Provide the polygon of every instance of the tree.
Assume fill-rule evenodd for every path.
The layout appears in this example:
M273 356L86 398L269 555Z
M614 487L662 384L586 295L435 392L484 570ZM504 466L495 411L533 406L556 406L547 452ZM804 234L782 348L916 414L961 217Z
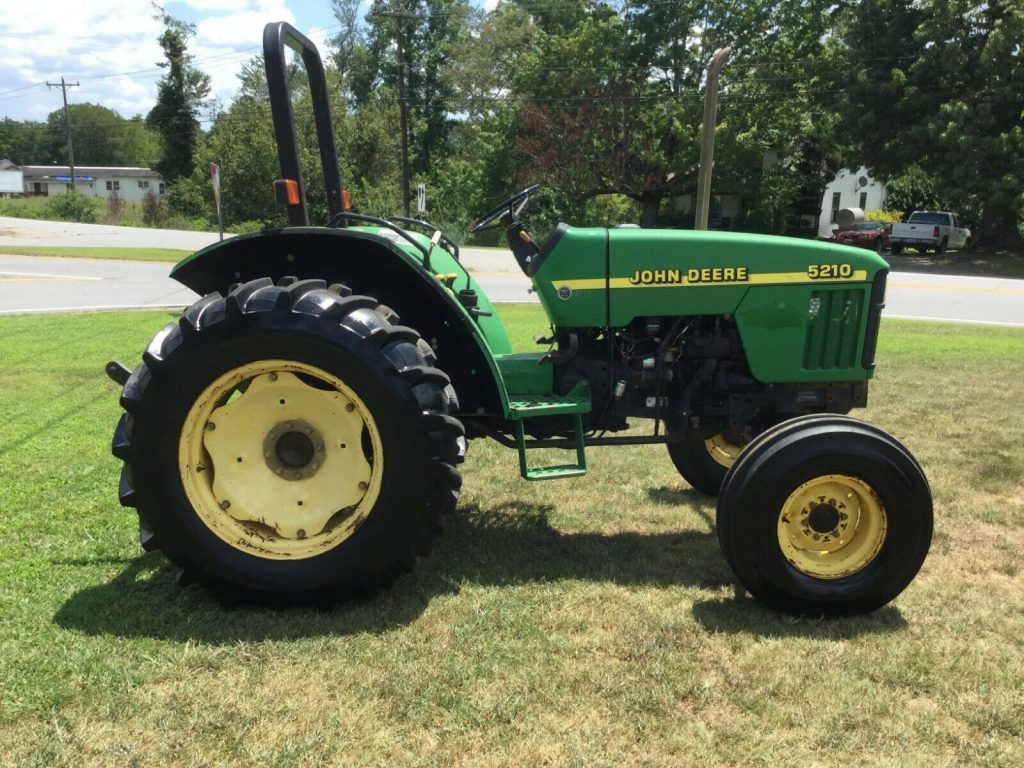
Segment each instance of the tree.
M344 29L338 41L348 47L340 48L334 59L343 73L355 107L371 99L374 90L383 85L398 91L400 72L405 81L410 121L410 155L413 174L429 174L433 157L449 152L448 140L453 126L450 105L454 93L451 84L444 76L445 69L451 60L452 50L465 31L470 10L468 0L376 0L366 15L367 29L356 29L349 25L343 12L337 16ZM396 41L402 35L404 66L399 66ZM336 10L344 5L338 2Z
M655 1L629 4L621 14L612 4L591 4L581 20L569 26L557 18L547 27L540 11L535 22L542 28L536 54L519 58L515 91L526 102L520 111L518 148L529 160L523 173L553 179L564 192L577 201L608 193L624 194L640 204L642 226L655 226L663 200L695 191L703 97L702 80L714 49L729 45L734 53L725 71L719 122L715 190L739 194L746 202L745 225L755 229L780 230L784 223L782 212L803 194L803 169L819 167L824 155L815 145L821 137L811 114L818 109L806 60L821 59L827 33L829 3L817 0L666 3ZM765 163L767 155L781 159L776 167Z
M1023 247L1019 228L1024 207L1024 74L1024 4L997 1L982 4L960 0L875 0L849 6L843 18L842 36L846 58L857 77L844 88L841 104L849 137L866 165L882 178L894 178L916 164L963 214L981 211L974 226L975 240L996 246Z
M153 132L149 130L139 115L128 121L115 111L97 104L79 103L68 106L76 163L85 166L124 166L147 167L157 159L159 151L159 142ZM56 110L48 115L47 122L50 147L48 154L62 163L68 163L66 135L63 110Z
M187 52L188 39L194 34L194 27L174 18L159 8L159 17L165 27L159 39L166 60L159 64L167 73L159 80L156 104L147 117L147 125L159 133L163 142L162 155L154 167L166 180L171 181L191 174L200 127L196 117L210 91L210 77L193 66L193 56Z
M7 159L17 165L48 164L57 161L49 141L46 123L34 121L18 121L5 117L0 123L0 159Z

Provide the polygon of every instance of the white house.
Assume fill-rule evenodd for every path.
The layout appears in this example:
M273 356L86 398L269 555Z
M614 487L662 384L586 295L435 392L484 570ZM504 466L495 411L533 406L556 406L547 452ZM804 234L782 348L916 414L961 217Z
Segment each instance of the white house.
M128 167L100 167L75 165L75 183L76 191L87 196L109 198L115 193L124 201L141 201L149 191L162 196L165 191L165 183L158 173L148 168ZM71 171L69 166L25 166L20 167L24 180L24 193L28 195L54 196L71 190Z
M818 228L818 237L825 239L830 238L836 229L836 218L839 211L845 208L874 209L885 209L886 189L883 183L872 179L866 168L862 166L854 173L845 168L839 172L834 180L827 185L822 200Z

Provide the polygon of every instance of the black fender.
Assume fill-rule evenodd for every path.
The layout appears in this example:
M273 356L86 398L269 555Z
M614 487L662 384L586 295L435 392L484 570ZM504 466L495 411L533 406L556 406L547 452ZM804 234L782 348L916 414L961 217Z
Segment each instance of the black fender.
M292 227L237 236L202 249L173 267L171 277L202 296L215 291L225 295L232 284L262 277L278 280L286 275L348 285L355 293L372 296L398 313L402 324L414 328L434 348L438 366L448 374L459 397L462 413L502 414L501 384L492 367L493 361L473 322L450 291L390 241L367 232L342 228Z

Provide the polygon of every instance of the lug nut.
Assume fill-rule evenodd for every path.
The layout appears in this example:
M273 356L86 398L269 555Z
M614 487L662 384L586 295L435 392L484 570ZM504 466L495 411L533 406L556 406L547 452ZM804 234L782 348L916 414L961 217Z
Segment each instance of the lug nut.
M358 488L363 491L364 491L368 488L368 484L365 482L359 482L358 484Z
M210 421L206 423L206 428L208 431L212 431L216 429L216 425L214 422Z
M270 373L268 379L272 382L276 382L278 378L278 374L273 372L271 373Z
M355 407L353 403L348 403L345 407L346 412L351 412L355 410Z
M230 501L226 500L225 500L220 503L220 506L224 509L229 509L231 505Z

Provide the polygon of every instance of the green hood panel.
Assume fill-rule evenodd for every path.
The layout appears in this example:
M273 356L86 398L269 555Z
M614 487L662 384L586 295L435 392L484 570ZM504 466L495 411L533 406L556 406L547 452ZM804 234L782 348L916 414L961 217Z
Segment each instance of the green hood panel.
M874 253L863 249L784 237L703 231L583 228L567 228L532 276L538 294L556 327L620 327L639 316L733 315L752 286L798 286L870 283L878 271L887 268L886 262Z

